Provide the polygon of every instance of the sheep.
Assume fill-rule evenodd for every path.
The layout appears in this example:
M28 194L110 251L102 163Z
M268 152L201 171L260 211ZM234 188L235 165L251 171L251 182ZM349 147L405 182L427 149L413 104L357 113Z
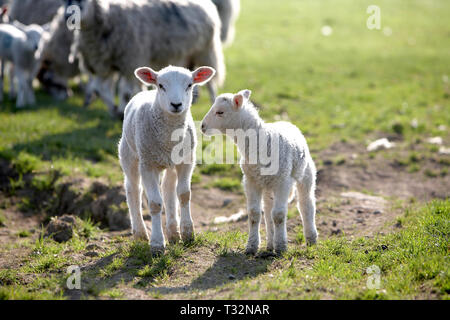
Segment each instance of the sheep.
M41 66L40 70L37 76L44 88L57 100L64 100L72 94L68 86L68 80L80 75L80 69L76 60L69 62L69 57L74 37L73 32L66 27L65 12L65 8L61 6L49 24L49 30L43 34L36 56Z
M296 189L298 208L301 214L306 242L309 246L317 242L317 232L315 222L315 191L316 169L308 148L306 140L299 129L294 125L288 122L265 123L260 117L256 109L249 100L251 93L248 89L235 94L224 94L220 95L202 121L201 130L205 135L224 134L233 138L241 156L241 168L244 174L243 183L247 198L247 207L249 218L249 237L245 253L253 254L257 252L260 243L259 228L261 212L261 199L263 199L267 236L267 250L282 254L287 248L286 218L290 193ZM270 154L270 161L263 160L265 148Z
M51 21L57 11L62 5L61 0L11 0L8 16L9 14L10 21L18 21L26 25L34 24L43 25Z
M240 0L212 0L216 6L221 20L222 25L221 30L221 38L222 42L225 46L229 46L233 42L235 34L235 28L234 26L240 12Z
M217 70L215 79L207 84L212 102L216 95L217 87L223 84L225 73L225 67L220 36L220 19L214 4L210 1L198 0L112 0L108 1L100 0L66 0L66 6L77 5L81 8L81 27L75 36L75 47L79 54L80 62L88 72L103 81L109 78L116 72L127 84L128 94L139 91L138 82L134 79L133 72L138 66L149 64L159 69L171 64L186 67L190 69L203 65L211 66ZM109 104L108 108L113 111L117 106ZM120 105L119 112L123 113L124 105Z
M184 68L170 66L156 72L146 67L138 68L135 72L136 77L145 85L152 85L157 86L156 90L140 92L132 98L125 108L125 113L122 136L119 143L119 160L125 176L125 189L131 219L132 231L135 238L148 241L147 231L141 214L141 181L145 190L152 218L151 248L152 252L157 253L163 252L165 247L165 241L162 228L161 217L163 201L166 215L167 236L170 242L177 242L180 238L179 228L183 241L191 241L194 237L194 227L190 210L190 202L191 192L190 185L192 173L195 165L195 154L196 142L195 127L190 110L192 99L193 88L199 85L203 85L210 81L215 74L215 69L208 67L201 67L192 72ZM159 174L165 170L161 187L163 198L161 198L159 187ZM177 154L175 150L180 144L183 148L183 152ZM176 208L180 206L181 218L180 223ZM173 137L177 131L179 136ZM176 200L178 195L179 206Z
M14 67L14 75L10 74L10 86L14 89L14 78L17 77L18 83L18 93L16 103L16 107L22 107L28 104L31 105L35 104L35 98L32 86L32 82L36 69L36 61L34 55L43 32L43 27L36 25L25 26L17 22L13 24L0 24L0 60L2 60L1 72L0 97L1 102L3 99L3 82L4 66L5 62L11 62Z

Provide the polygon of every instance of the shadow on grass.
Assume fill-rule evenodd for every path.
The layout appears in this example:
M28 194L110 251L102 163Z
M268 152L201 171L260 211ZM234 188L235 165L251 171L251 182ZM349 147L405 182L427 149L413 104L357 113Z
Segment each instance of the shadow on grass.
M184 252L188 249L180 245L168 246L165 254L155 257L151 256L149 244L133 243L129 248L119 249L119 253L115 253L102 258L83 270L82 279L83 290L75 294L69 290L66 294L70 298L77 299L83 294L98 296L103 292L117 288L118 284L122 283L127 286L145 292L149 297L170 294L194 293L200 290L213 289L234 282L246 279L250 279L268 271L268 267L272 264L274 258L259 258L251 257L239 252L232 252L225 255L219 255L211 266L204 272L195 277L190 284L171 287L158 286L158 281L172 274L177 266L185 266L182 256L195 254L191 252Z
M0 109L0 113L38 113L43 110L54 109L63 117L73 120L74 124L77 128L73 130L61 133L48 134L43 136L39 139L28 142L17 143L11 146L9 150L16 154L22 151L29 153L42 158L44 160L50 160L54 158L82 158L94 162L103 160L106 153L115 156L117 152L117 143L120 137L121 129L121 122L111 118L105 107L93 106L86 108L81 106L82 102L78 103L76 98L71 98L65 101L58 102L39 90L37 96L38 105L21 109L17 109L11 101L7 101L4 106ZM37 116L35 121L39 121L39 116ZM79 127L85 125L85 129Z

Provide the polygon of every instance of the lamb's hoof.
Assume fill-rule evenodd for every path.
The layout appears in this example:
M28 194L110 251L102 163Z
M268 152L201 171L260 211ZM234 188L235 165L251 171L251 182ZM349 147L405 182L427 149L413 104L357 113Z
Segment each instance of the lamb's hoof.
M181 237L179 232L177 232L173 234L168 236L168 240L170 244L174 244L178 243L181 239Z
M147 232L145 231L133 231L133 238L137 241L142 241L149 242L149 238Z
M246 255L252 255L252 256L256 255L256 254L258 250L258 246L247 246L245 252Z
M282 256L287 250L287 244L283 244L275 247L275 252L277 256Z
M264 251L260 252L257 256L257 258L264 259L276 257L276 254L271 250L269 251Z
M142 241L149 242L149 239L147 233L141 232L137 233L133 233L133 236L134 240L138 241Z
M151 246L151 253L153 257L155 257L163 255L165 252L165 247L163 246Z
M306 242L307 246L311 246L316 244L317 243L317 239L318 237L317 233L314 233L314 234L307 236L306 237Z
M195 239L195 235L193 226L189 226L191 227L184 227L182 228L181 237L184 243L190 243L194 241Z

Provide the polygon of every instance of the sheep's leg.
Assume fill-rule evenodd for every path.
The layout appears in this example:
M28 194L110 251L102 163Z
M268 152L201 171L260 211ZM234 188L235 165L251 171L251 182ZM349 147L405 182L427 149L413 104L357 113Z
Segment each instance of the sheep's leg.
M183 241L188 242L194 240L194 227L190 209L191 193L191 178L194 167L194 164L181 164L176 167L178 178L177 189L176 187L179 202L180 206L181 216L180 226L181 236Z
M100 79L96 77L95 76L94 81L95 81L93 85L95 92L97 92L101 98L108 108L109 112L112 117L117 117L118 115L118 108L116 104L115 103L114 98L113 81L109 79L107 80Z
M14 67L12 64L9 64L9 71L8 69L9 75L9 98L12 100L16 98L17 94L15 88L16 90L16 83Z
M33 81L33 79L29 74L26 78L26 100L28 105L35 105L36 103L36 101L32 83Z
M248 221L249 229L249 235L248 242L246 248L246 254L256 254L259 248L260 242L260 231L259 231L261 216L261 209L262 189L257 185L251 182L247 179L244 179L244 184L247 200Z
M125 175L125 186L127 203L129 208L133 235L136 240L141 240L148 241L149 239L144 221L142 216L141 205L141 191L139 171L138 163L138 159L133 156L129 148L124 140L121 140L119 147L120 161L122 167Z
M4 61L2 61L0 60L1 67L0 72L0 102L3 102L4 96L3 97L4 91Z
M274 248L276 253L279 254L287 250L287 246L288 242L287 235L286 223L288 207L288 201L290 194L292 188L293 182L289 180L290 181L283 181L274 191L274 205L272 211L272 217L274 224Z
M163 253L165 249L165 241L162 226L162 205L163 201L159 189L159 170L142 166L141 165L140 170L142 181L146 191L149 204L150 211L152 224L151 241L150 243L152 252L156 254Z
M297 195L298 201L297 206L302 218L303 223L304 235L306 240L306 244L309 245L315 244L317 240L317 231L315 221L315 214L316 210L315 201L315 183L314 176L307 167L305 175L303 179L297 183Z
M217 85L215 83L214 78L213 80L207 83L207 87L210 97L211 104L212 103L214 103L217 96Z
M177 211L176 185L177 183L177 174L175 170L170 168L166 170L162 184L162 191L166 216L166 222L167 238L170 243L177 243L180 239L180 234L178 230L179 222Z
M272 217L273 199L273 195L268 192L264 193L264 202L263 200L264 206L264 214L266 229L267 250L269 251L273 251L274 247L274 226Z
M21 108L25 106L27 102L27 80L22 70L18 68L15 68L15 76L17 77L18 87L16 106L17 108Z

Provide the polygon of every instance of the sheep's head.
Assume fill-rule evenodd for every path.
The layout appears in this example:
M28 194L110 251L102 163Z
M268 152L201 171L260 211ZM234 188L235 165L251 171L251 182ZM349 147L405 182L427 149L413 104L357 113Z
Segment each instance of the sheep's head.
M236 94L226 93L217 97L213 105L202 121L201 130L206 135L213 135L217 133L225 134L227 129L239 129L240 127L242 114L241 113L245 105L249 100L251 94L251 90L243 90Z
M153 71L151 68L146 67L138 68L135 72L136 77L143 83L148 86L153 85L157 87L157 99L160 106L167 112L171 114L183 114L189 109L192 103L193 93L194 86L206 84L215 74L215 69L208 67L201 67L192 72L185 68L169 66L158 72Z

